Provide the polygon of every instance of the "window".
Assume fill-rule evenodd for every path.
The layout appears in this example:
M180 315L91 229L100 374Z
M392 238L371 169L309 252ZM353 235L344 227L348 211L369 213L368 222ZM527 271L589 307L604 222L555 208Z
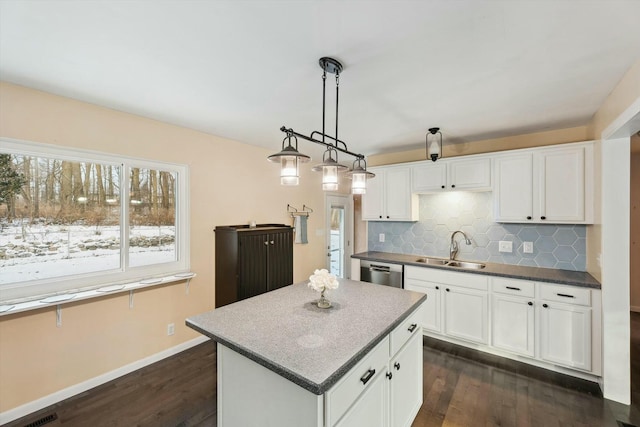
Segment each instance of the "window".
M0 301L27 299L60 292L100 286L189 270L188 243L188 172L185 166L122 157L11 140L0 140Z

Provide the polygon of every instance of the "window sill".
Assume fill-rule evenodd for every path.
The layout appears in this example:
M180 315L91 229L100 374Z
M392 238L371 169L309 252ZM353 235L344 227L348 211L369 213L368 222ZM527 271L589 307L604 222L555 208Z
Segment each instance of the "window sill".
M189 293L189 281L197 274L190 272L188 273L180 273L173 275L142 280L125 284L107 285L94 289L70 293L55 295L36 300L12 304L0 305L0 317L2 316L54 306L85 300L116 294L130 292L130 308L133 308L133 291L146 288L186 281L186 292Z

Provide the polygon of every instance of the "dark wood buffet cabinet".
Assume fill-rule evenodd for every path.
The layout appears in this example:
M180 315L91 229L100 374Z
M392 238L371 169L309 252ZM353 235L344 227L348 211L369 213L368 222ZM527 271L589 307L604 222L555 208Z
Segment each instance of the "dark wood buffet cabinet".
M218 307L267 292L293 283L293 227L281 224L260 224L252 228L246 225L216 226L215 233L215 306Z

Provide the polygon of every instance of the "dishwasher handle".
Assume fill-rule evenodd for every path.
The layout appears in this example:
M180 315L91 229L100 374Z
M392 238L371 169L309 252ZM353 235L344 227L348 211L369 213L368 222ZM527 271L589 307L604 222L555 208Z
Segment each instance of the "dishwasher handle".
M382 272L380 273L390 274L391 272L390 268L385 266L373 265L372 264L369 268L369 271Z

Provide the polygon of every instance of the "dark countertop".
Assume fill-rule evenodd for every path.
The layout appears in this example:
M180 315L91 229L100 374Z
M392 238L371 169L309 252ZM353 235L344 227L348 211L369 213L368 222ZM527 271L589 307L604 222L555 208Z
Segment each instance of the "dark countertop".
M320 294L308 287L306 282L295 284L188 318L185 324L317 395L323 394L418 307L426 298L426 294L390 287L339 278L340 284L338 289L330 291L327 295L333 305L330 309L320 309L315 304Z
M374 261L385 262L423 267L441 269L469 273L512 278L569 285L597 289L601 288L600 284L590 273L574 271L513 265L493 263L484 263L486 267L480 270L474 270L443 266L425 264L416 262L416 260L424 257L417 255L411 255L381 252L364 252L352 255L352 258Z

